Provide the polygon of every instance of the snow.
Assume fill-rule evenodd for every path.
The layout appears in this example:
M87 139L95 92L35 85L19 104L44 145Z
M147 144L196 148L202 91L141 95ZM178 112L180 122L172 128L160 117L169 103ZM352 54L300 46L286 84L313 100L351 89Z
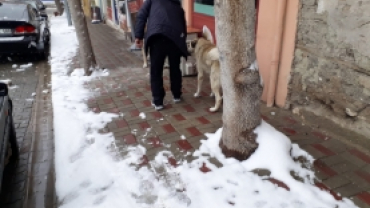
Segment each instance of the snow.
M20 69L26 69L32 67L33 64L31 63L26 64L20 65Z
M142 112L139 114L139 115L141 119L145 119L146 118L146 114Z
M326 9L325 8L325 1L323 0L319 0L317 4L318 5L316 13L317 12L319 14L323 13Z
M17 64L13 64L12 67L13 69L18 67L18 65Z
M25 68L19 68L14 71L16 72L21 72L25 71Z
M89 82L101 76L107 76L110 72L102 70L94 73L89 77L85 77L82 69L75 69L71 76L67 75L67 67L76 53L78 44L73 26L68 28L65 16L50 18L51 26L51 47L52 97L54 117L56 189L61 208L89 207L104 208L120 207L135 208L181 208L185 207L194 208L204 207L221 208L261 208L265 207L284 208L312 208L327 207L350 208L355 207L352 202L347 199L338 202L328 193L313 186L314 172L306 168L312 166L313 158L296 145L292 144L288 138L268 124L264 122L255 130L259 147L253 155L248 160L241 162L223 156L218 145L222 134L222 128L212 134L206 134L201 146L193 155L196 159L189 161L184 158L177 161L177 167L173 167L169 164L168 157L174 157L172 153L168 151L159 152L151 162L149 168L145 166L137 168L146 152L145 148L139 145L124 148L118 147L112 133L100 133L99 129L103 128L118 115L104 112L96 113L90 111L85 101L93 94L89 90L84 88L84 83ZM289 187L290 191L280 188L268 181L266 177L261 177L251 172L256 169L266 169L271 172L270 177L283 182ZM199 170L204 163L211 171L205 174ZM298 158L307 158L304 167L294 160ZM223 167L218 167L210 162L215 160L220 162ZM303 182L298 181L291 176L291 172L301 178ZM141 118L145 117L145 113L141 113Z
M42 91L45 95L46 94L50 91L46 89Z
M318 207L335 207L348 208L356 206L350 200L336 201L328 192L322 191L313 185L314 174L311 170L304 168L292 158L305 157L307 161L306 166L310 166L313 162L313 158L295 144L292 145L289 139L283 134L265 122L263 120L262 124L254 131L258 136L257 140L259 147L253 155L248 160L241 162L234 159L225 158L219 147L219 143L222 132L222 128L213 134L207 134L208 139L202 142L200 149L193 154L199 157L191 163L178 168L182 180L186 185L186 191L192 202L191 207L257 207L282 207L286 208L295 207L305 207L309 208ZM271 171L270 177L283 182L289 187L290 191L278 187L251 172L251 170L264 169ZM223 164L223 167L219 168L209 162L209 157L214 157ZM212 171L206 174L200 173L199 169L204 162ZM300 182L291 176L292 171L305 182ZM229 205L230 201L234 206Z
M34 92L30 95L34 97L35 95L36 97L36 93Z
M5 83L7 85L11 85L12 84L12 80L8 79L4 80L0 80L1 83Z
M8 89L12 90L20 87L17 85L13 85L8 87L10 88Z

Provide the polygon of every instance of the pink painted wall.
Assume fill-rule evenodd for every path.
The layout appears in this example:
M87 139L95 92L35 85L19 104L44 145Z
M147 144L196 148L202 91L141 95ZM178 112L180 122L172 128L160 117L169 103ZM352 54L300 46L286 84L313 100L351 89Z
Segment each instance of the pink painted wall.
M268 100L267 98L268 90L271 84L269 83L270 77L270 73L272 57L272 47L276 40L276 29L275 25L277 24L276 14L276 10L277 6L279 0L261 0L259 4L258 24L256 38L256 53L261 75L264 82L264 89L262 99L265 103L273 102L273 100Z
M295 45L296 30L297 24L297 19L299 4L299 0L260 0L259 7L258 26L256 40L256 47L257 59L259 64L260 72L264 82L264 89L262 99L269 106L276 104L280 107L284 107L288 91L288 86ZM274 47L279 45L278 55L274 54ZM279 13L285 15L279 20ZM279 37L279 29L283 33ZM278 8L282 9L280 12Z
M287 0L287 5L285 21L283 39L282 46L282 50L280 59L278 79L277 80L277 85L275 97L275 101L276 105L283 108L286 107L286 101L288 93L288 88L294 55L295 45L297 27L299 4L299 0Z

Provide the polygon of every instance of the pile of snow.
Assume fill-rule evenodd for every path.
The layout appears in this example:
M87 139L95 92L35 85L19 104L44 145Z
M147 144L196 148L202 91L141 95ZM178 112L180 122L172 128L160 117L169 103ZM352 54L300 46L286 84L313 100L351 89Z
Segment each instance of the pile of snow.
M222 128L213 134L207 134L208 139L202 142L200 149L193 154L199 158L190 163L178 168L177 168L182 180L186 185L186 191L192 202L191 207L276 207L286 208L305 207L309 208L324 207L335 207L348 208L356 206L349 200L337 201L327 192L321 190L314 185L314 172L308 169L302 167L300 163L294 161L293 158L305 157L308 161L307 167L313 162L313 158L295 144L292 145L289 139L270 125L263 121L262 124L254 131L258 136L257 140L259 147L253 155L247 160L242 162L229 158L225 158L219 147L219 143L222 133ZM260 177L250 171L257 169L265 169L271 172L270 177L281 181L289 187L289 191L278 187L265 179L268 177ZM223 165L220 169L208 161L212 157L216 158ZM206 174L200 173L199 168L205 164L211 171ZM303 180L303 182L299 181L291 176L292 171L297 176Z
M172 152L160 152L150 164L150 168L144 167L138 169L136 165L142 162L142 156L146 154L146 149L140 146L134 147L118 148L112 133L103 134L98 131L118 115L103 112L98 114L91 112L85 102L91 94L83 85L99 76L106 76L109 72L101 72L95 73L90 77L84 77L82 69L77 69L68 77L66 68L76 54L78 44L74 28L68 27L65 16L51 18L51 43L52 96L54 113L56 190L61 208L89 207L106 208L120 207L135 208L180 208L184 207L197 208L203 207L222 208L237 208L241 207L256 208L270 207L279 208L314 208L329 207L350 208L355 207L352 202L347 199L336 201L329 193L320 190L313 185L314 172L304 168L291 158L306 157L310 165L313 158L296 145L292 145L289 139L264 121L255 131L258 136L259 147L249 160L242 162L225 158L222 154L218 145L221 137L222 129L213 134L207 134L208 139L203 141L201 147L193 155L197 158L190 162L179 161L176 169L168 164L168 157L172 157ZM281 181L289 187L290 191L278 187L265 179L251 172L259 168L271 170L271 177ZM216 158L223 166L218 168L210 162L210 158ZM211 171L205 174L199 170L205 164ZM304 182L299 182L291 176L290 171L301 178ZM141 114L141 118L145 118L145 114Z

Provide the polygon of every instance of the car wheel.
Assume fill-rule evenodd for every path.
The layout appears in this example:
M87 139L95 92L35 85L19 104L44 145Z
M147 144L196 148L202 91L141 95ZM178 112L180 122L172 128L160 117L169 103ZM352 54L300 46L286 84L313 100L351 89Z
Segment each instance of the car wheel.
M49 47L45 45L45 48L40 52L39 56L40 60L47 60L49 56Z
M47 29L45 29L44 34L44 43L48 45L50 44L50 31Z

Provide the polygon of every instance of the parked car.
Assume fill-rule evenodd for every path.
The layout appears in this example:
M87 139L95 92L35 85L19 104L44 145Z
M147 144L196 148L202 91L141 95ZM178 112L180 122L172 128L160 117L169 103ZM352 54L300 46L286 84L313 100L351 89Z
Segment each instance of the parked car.
M0 189L1 191L2 180L5 166L12 160L17 160L19 156L19 152L13 120L12 114L13 110L12 100L10 98L8 94L8 88L6 83L0 83Z
M42 59L47 59L50 45L50 31L46 20L40 16L40 15L31 5L24 2L0 2L0 56L8 55L27 54L35 54Z

